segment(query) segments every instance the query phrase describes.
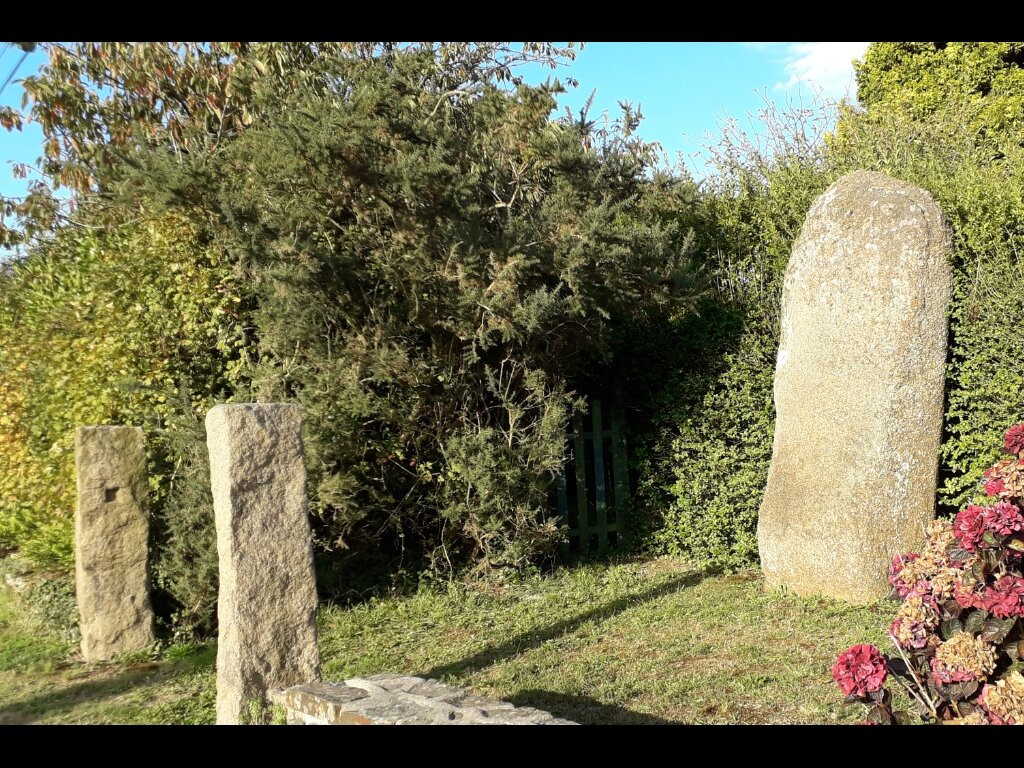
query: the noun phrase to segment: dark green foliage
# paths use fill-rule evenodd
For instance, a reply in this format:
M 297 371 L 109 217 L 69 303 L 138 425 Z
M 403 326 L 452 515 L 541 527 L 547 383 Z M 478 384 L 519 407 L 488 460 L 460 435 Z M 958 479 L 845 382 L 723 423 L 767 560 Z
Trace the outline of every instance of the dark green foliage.
M 995 154 L 990 145 L 976 144 L 962 106 L 953 104 L 932 114 L 927 121 L 914 120 L 900 111 L 877 109 L 865 115 L 847 114 L 833 148 L 835 163 L 841 169 L 868 167 L 925 187 L 937 198 L 953 230 L 954 297 L 950 321 L 951 350 L 947 378 L 946 432 L 943 443 L 939 502 L 949 512 L 962 507 L 976 492 L 982 471 L 995 459 L 1003 433 L 1024 414 L 1024 363 L 1011 352 L 1024 342 L 1024 241 L 1024 152 L 1013 139 L 1006 139 Z
M 158 478 L 159 503 L 151 537 L 154 542 L 153 581 L 158 590 L 155 596 L 157 613 L 163 618 L 169 617 L 169 623 L 176 636 L 209 635 L 215 628 L 215 609 L 218 593 L 218 563 L 204 414 L 215 402 L 212 397 L 198 407 L 190 407 L 196 400 L 185 389 L 169 398 L 173 410 L 153 432 L 158 463 L 149 470 Z
M 655 343 L 663 350 L 657 374 L 662 384 L 647 389 L 654 415 L 638 436 L 639 503 L 647 522 L 646 540 L 659 552 L 684 556 L 695 562 L 736 568 L 757 558 L 756 522 L 770 459 L 774 417 L 772 390 L 778 335 L 778 318 L 781 281 L 792 244 L 812 201 L 828 184 L 822 151 L 807 131 L 809 112 L 784 114 L 764 113 L 769 147 L 752 144 L 731 125 L 715 154 L 720 176 L 708 182 L 693 214 L 694 249 L 705 257 L 714 288 L 693 314 L 677 316 Z
M 719 262 L 719 295 L 712 314 L 702 308 L 704 321 L 686 320 L 679 377 L 667 385 L 662 414 L 640 457 L 641 494 L 651 518 L 664 520 L 665 526 L 648 537 L 663 550 L 730 565 L 754 558 L 756 518 L 771 449 L 771 392 L 777 336 L 779 281 L 805 213 L 814 197 L 839 175 L 859 169 L 877 170 L 930 190 L 944 210 L 954 233 L 954 298 L 951 310 L 946 422 L 941 459 L 938 505 L 949 513 L 976 495 L 981 473 L 994 459 L 1002 433 L 1024 413 L 1024 364 L 1011 352 L 1024 344 L 1024 157 L 1012 121 L 996 121 L 994 95 L 1013 92 L 1010 83 L 1021 74 L 1012 51 L 953 43 L 946 49 L 914 48 L 914 44 L 873 43 L 859 72 L 862 96 L 871 102 L 867 113 L 845 107 L 835 133 L 819 145 L 801 113 L 768 114 L 768 153 L 729 127 L 716 155 L 721 174 L 702 198 L 694 226 L 696 250 Z M 952 78 L 968 83 L 982 75 L 968 71 L 975 56 L 1004 71 L 990 95 L 967 95 L 942 80 Z M 898 67 L 924 56 L 951 57 L 951 69 L 935 82 Z
M 34 575 L 29 587 L 23 596 L 24 601 L 32 611 L 48 628 L 52 632 L 68 642 L 77 644 L 79 640 L 78 623 L 78 611 L 74 580 L 66 574 L 51 574 Z
M 672 217 L 683 182 L 671 178 L 645 179 L 651 149 L 631 136 L 638 118 L 627 109 L 617 128 L 592 133 L 585 120 L 550 122 L 554 101 L 550 88 L 500 89 L 478 74 L 458 95 L 438 93 L 445 69 L 424 52 L 408 51 L 377 61 L 324 60 L 316 86 L 275 93 L 259 106 L 260 120 L 212 156 L 179 159 L 161 151 L 138 151 L 132 158 L 140 184 L 164 205 L 206 210 L 212 235 L 252 275 L 256 344 L 248 373 L 258 400 L 297 400 L 305 409 L 310 501 L 321 562 L 328 583 L 344 584 L 339 572 L 381 567 L 450 572 L 465 567 L 520 567 L 553 552 L 561 535 L 548 510 L 548 486 L 564 461 L 564 440 L 579 384 L 595 366 L 611 364 L 619 350 L 653 321 L 681 308 L 688 296 L 687 232 Z M 166 578 L 181 565 L 165 559 Z

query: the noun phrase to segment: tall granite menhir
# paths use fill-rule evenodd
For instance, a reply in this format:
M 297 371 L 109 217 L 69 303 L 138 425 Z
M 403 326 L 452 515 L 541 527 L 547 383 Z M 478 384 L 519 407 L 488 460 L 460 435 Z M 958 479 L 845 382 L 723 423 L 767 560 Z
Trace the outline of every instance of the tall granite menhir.
M 76 595 L 80 615 L 81 651 L 86 661 L 108 660 L 118 653 L 143 649 L 155 641 L 147 564 L 149 525 L 145 446 L 142 428 L 122 426 L 83 426 L 75 431 L 75 445 L 77 497 L 75 517 Z
M 232 404 L 213 407 L 206 419 L 219 563 L 217 683 L 217 724 L 234 724 L 257 721 L 266 716 L 268 688 L 286 688 L 320 679 L 316 627 L 317 598 L 307 506 L 305 465 L 301 435 L 302 409 L 296 404 Z
M 855 172 L 836 181 L 812 205 L 788 263 L 782 298 L 781 333 L 775 378 L 776 420 L 772 460 L 758 525 L 760 560 L 768 586 L 785 586 L 800 595 L 818 594 L 864 603 L 888 594 L 887 567 L 894 554 L 918 549 L 934 510 L 942 420 L 947 337 L 947 309 L 950 301 L 949 232 L 939 207 L 926 191 L 875 172 Z

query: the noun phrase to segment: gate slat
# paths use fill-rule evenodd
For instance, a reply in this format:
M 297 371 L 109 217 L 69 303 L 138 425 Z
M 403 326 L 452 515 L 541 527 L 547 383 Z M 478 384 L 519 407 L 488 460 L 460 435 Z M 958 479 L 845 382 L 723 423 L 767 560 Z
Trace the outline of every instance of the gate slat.
M 624 408 L 621 400 L 622 394 L 620 390 L 616 396 L 611 414 L 611 422 L 613 461 L 614 495 L 614 504 L 616 509 L 617 543 L 621 544 L 627 535 L 627 528 L 623 523 L 624 509 L 628 501 L 629 486 L 628 477 L 627 452 L 622 427 L 624 423 Z
M 604 471 L 604 442 L 602 437 L 601 410 L 601 401 L 595 398 L 592 406 L 594 463 L 595 485 L 595 504 L 597 516 L 598 550 L 602 551 L 606 550 L 608 545 L 605 478 Z
M 556 477 L 557 503 L 560 517 L 568 524 L 567 486 L 564 466 L 562 472 Z M 563 555 L 569 555 L 571 539 L 574 532 L 570 527 L 567 538 L 560 546 Z
M 581 417 L 577 415 L 574 419 L 575 430 L 574 455 L 577 493 L 578 528 L 577 528 L 580 545 L 579 550 L 581 554 L 587 552 L 589 544 L 588 526 L 589 527 L 586 496 L 586 465 L 584 447 L 582 421 Z

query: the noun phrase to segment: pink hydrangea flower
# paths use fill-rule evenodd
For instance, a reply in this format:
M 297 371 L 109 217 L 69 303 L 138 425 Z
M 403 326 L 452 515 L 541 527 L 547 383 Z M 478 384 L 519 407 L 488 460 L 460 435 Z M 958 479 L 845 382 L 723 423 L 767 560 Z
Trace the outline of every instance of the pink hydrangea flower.
M 1011 617 L 1024 617 L 1024 578 L 1008 574 L 997 580 L 992 587 L 986 589 L 983 599 L 983 607 L 998 618 L 1005 619 Z
M 1000 501 L 992 506 L 985 507 L 976 505 L 969 505 L 957 515 L 954 521 L 954 534 L 963 549 L 974 552 L 982 543 L 986 530 L 998 535 L 1006 535 L 1024 529 L 1024 517 L 1016 506 L 1006 501 Z
M 888 674 L 887 664 L 880 651 L 871 644 L 858 644 L 840 654 L 832 670 L 833 678 L 845 695 L 862 698 L 881 689 Z
M 962 548 L 967 551 L 975 551 L 982 540 L 985 530 L 984 512 L 986 508 L 975 505 L 970 505 L 956 515 L 953 526 L 954 535 Z
M 1006 490 L 1005 481 L 1000 477 L 990 479 L 986 480 L 983 487 L 984 493 L 989 496 L 998 496 Z
M 1004 439 L 1004 449 L 1007 453 L 1014 454 L 1018 454 L 1024 451 L 1024 421 L 1009 428 L 1005 434 Z
M 964 608 L 981 608 L 987 610 L 985 607 L 985 595 L 977 592 L 970 588 L 959 583 L 954 586 L 954 598 L 959 605 Z
M 987 508 L 983 516 L 986 529 L 1002 535 L 1020 531 L 1024 528 L 1024 518 L 1016 506 L 1006 501 L 1000 501 L 993 506 Z

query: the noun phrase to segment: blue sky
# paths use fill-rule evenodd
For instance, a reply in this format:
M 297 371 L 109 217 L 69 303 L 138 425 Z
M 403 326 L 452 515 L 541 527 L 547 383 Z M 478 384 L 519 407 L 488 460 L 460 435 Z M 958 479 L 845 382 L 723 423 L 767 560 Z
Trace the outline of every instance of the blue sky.
M 730 116 L 743 122 L 770 100 L 784 104 L 788 99 L 804 99 L 815 90 L 832 99 L 854 95 L 852 60 L 862 54 L 868 43 L 587 43 L 573 63 L 554 72 L 536 66 L 523 71 L 527 82 L 540 82 L 550 75 L 575 77 L 580 85 L 563 96 L 560 103 L 576 112 L 596 87 L 591 117 L 599 116 L 606 111 L 613 117 L 618 113 L 617 101 L 624 100 L 641 107 L 645 118 L 638 133 L 646 140 L 661 142 L 671 161 L 681 158 L 698 177 L 704 174 L 703 162 L 697 155 L 702 146 L 713 142 L 722 120 Z M 25 182 L 11 178 L 11 162 L 36 163 L 43 137 L 37 126 L 29 123 L 21 133 L 0 130 L 0 194 L 13 197 L 25 193 Z M 0 97 L 0 104 L 20 107 L 22 95 L 19 79 L 37 71 L 47 57 L 39 50 L 29 55 Z M 7 79 L 23 51 L 0 42 L 0 83 Z

